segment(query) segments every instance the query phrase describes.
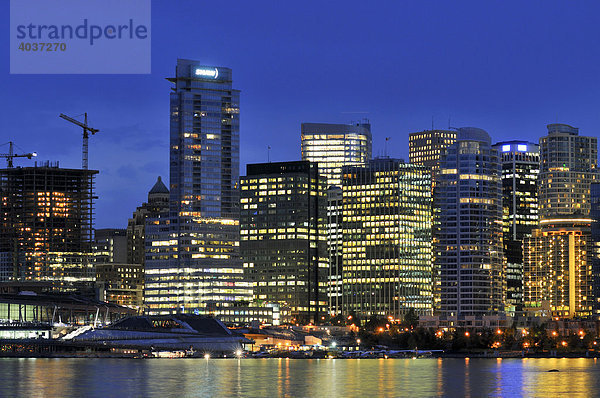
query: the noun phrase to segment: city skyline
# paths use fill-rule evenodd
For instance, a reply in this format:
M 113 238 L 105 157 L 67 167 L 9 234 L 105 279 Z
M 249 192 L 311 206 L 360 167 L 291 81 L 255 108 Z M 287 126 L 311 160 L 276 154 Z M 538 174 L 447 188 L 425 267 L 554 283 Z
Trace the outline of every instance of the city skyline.
M 168 103 L 163 94 L 170 84 L 163 79 L 172 74 L 172 61 L 178 57 L 196 59 L 205 64 L 224 65 L 236 71 L 236 80 L 243 98 L 240 133 L 241 165 L 267 161 L 267 146 L 271 146 L 271 161 L 300 160 L 300 123 L 305 122 L 349 123 L 367 117 L 372 125 L 374 155 L 383 154 L 386 137 L 391 137 L 387 149 L 389 156 L 408 159 L 408 133 L 430 129 L 433 120 L 435 128 L 467 125 L 485 127 L 495 142 L 519 138 L 537 143 L 547 123 L 558 122 L 570 124 L 592 133 L 599 122 L 597 92 L 599 87 L 593 76 L 600 53 L 588 42 L 595 34 L 594 13 L 589 8 L 548 3 L 543 10 L 533 5 L 520 5 L 518 15 L 499 4 L 482 6 L 476 3 L 415 5 L 405 4 L 376 10 L 364 9 L 357 3 L 347 3 L 344 9 L 331 5 L 319 5 L 319 16 L 314 16 L 310 5 L 299 11 L 280 4 L 258 8 L 240 4 L 240 12 L 231 17 L 231 30 L 216 36 L 210 33 L 229 16 L 207 4 L 196 14 L 193 2 L 185 2 L 177 9 L 154 1 L 154 15 L 172 17 L 154 19 L 152 75 L 40 76 L 3 75 L 0 81 L 13 94 L 2 103 L 8 116 L 0 122 L 6 141 L 13 140 L 26 151 L 38 151 L 40 160 L 59 160 L 64 167 L 79 167 L 81 156 L 81 132 L 58 118 L 59 113 L 77 115 L 88 111 L 91 125 L 101 130 L 90 141 L 90 168 L 99 169 L 97 227 L 122 227 L 130 212 L 141 202 L 159 174 L 168 179 Z M 574 27 L 559 34 L 551 28 L 568 17 Z M 357 14 L 368 33 L 356 33 L 352 26 Z M 210 38 L 199 45 L 191 44 L 191 37 Z M 517 28 L 508 32 L 503 28 L 508 20 Z M 17 160 L 16 165 L 33 165 L 33 161 Z M 31 118 L 31 108 L 38 112 Z

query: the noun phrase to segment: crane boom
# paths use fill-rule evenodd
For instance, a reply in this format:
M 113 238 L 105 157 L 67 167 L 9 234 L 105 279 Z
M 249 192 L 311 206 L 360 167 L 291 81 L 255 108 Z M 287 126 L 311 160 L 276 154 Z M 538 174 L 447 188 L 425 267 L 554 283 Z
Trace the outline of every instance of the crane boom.
M 3 157 L 7 159 L 7 167 L 12 169 L 13 165 L 13 158 L 18 157 L 28 157 L 26 158 L 30 159 L 33 157 L 37 156 L 37 153 L 35 152 L 23 154 L 15 154 L 14 151 L 14 142 L 11 141 L 7 144 L 9 144 L 9 153 L 5 154 L 0 154 L 0 157 Z
M 88 169 L 88 142 L 89 136 L 88 132 L 92 132 L 92 135 L 100 131 L 99 130 L 91 127 L 87 124 L 87 113 L 84 113 L 84 121 L 83 123 L 77 120 L 66 115 L 62 113 L 58 116 L 80 127 L 82 127 L 83 131 L 82 162 L 82 168 L 86 170 Z

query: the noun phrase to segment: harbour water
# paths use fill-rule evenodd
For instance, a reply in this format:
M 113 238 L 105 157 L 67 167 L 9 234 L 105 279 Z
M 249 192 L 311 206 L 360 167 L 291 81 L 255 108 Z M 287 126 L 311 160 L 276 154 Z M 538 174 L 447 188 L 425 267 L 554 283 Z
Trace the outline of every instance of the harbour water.
M 172 397 L 342 397 L 365 396 L 371 397 L 464 396 L 471 397 L 494 396 L 594 396 L 600 394 L 600 362 L 594 359 L 375 359 L 336 360 L 332 359 L 310 360 L 270 359 L 156 359 L 146 360 L 124 359 L 23 359 L 7 358 L 0 360 L 0 372 L 2 376 L 1 397 L 47 397 Z M 555 368 L 560 372 L 547 372 Z

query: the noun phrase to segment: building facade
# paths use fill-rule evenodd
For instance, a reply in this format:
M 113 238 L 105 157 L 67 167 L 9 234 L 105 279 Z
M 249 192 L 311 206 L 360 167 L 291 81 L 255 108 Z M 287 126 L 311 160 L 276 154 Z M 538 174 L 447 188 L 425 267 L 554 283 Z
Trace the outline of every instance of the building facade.
M 579 215 L 588 216 L 590 211 L 590 183 L 594 180 L 597 167 L 597 137 L 580 136 L 577 128 L 564 124 L 548 124 L 548 135 L 540 139 L 540 153 L 541 159 L 539 179 L 539 193 L 540 219 L 575 216 Z
M 320 175 L 316 164 L 305 161 L 292 162 L 247 164 L 247 175 L 241 179 L 241 250 L 246 278 L 252 282 L 255 301 L 279 304 L 282 308 L 282 315 L 295 323 L 319 322 L 327 313 L 327 287 L 328 267 L 326 247 L 326 211 L 327 201 L 326 180 Z
M 0 198 L 2 205 L 0 211 L 0 278 L 4 280 L 46 282 L 54 291 L 81 292 L 93 289 L 95 275 L 92 258 L 92 239 L 94 184 L 95 170 L 69 169 L 60 168 L 57 164 L 46 163 L 30 167 L 7 168 L 0 170 Z
M 146 225 L 147 221 L 151 219 L 155 220 L 168 218 L 169 206 L 169 191 L 162 181 L 160 175 L 155 184 L 148 193 L 147 201 L 137 208 L 129 220 L 126 232 L 127 240 L 127 257 L 125 262 L 129 264 L 145 264 L 145 247 Z
M 175 78 L 169 79 L 175 85 L 170 100 L 170 207 L 168 219 L 152 220 L 146 239 L 146 273 L 145 302 L 151 314 L 166 314 L 175 312 L 213 314 L 236 303 L 250 301 L 252 297 L 251 285 L 245 281 L 239 249 L 239 91 L 232 87 L 232 69 L 202 65 L 198 62 L 178 59 Z
M 539 145 L 524 141 L 507 141 L 498 143 L 492 146 L 499 152 L 502 171 L 503 240 L 506 272 L 506 308 L 508 312 L 518 311 L 522 309 L 523 301 L 523 241 L 524 237 L 531 234 L 538 224 L 537 180 L 539 172 L 540 159 L 539 154 Z
M 590 185 L 590 199 L 591 203 L 590 210 L 590 217 L 592 221 L 591 228 L 592 254 L 592 277 L 593 293 L 592 295 L 594 300 L 593 307 L 593 316 L 595 320 L 600 320 L 600 181 L 597 180 Z
M 371 161 L 366 165 L 344 167 L 342 186 L 343 201 L 342 210 L 343 255 L 342 286 L 342 314 L 354 313 L 363 316 L 391 316 L 399 320 L 410 309 L 415 309 L 419 315 L 432 314 L 432 303 L 431 184 L 430 172 L 425 167 L 408 164 L 396 159 L 380 158 Z
M 94 254 L 93 259 L 95 263 L 106 263 L 110 262 L 125 263 L 127 262 L 127 234 L 125 229 L 106 228 L 104 229 L 96 229 L 94 232 L 94 239 L 92 245 Z
M 453 130 L 426 130 L 409 134 L 409 161 L 413 164 L 426 166 L 431 169 L 434 176 L 439 168 L 439 163 L 447 148 L 456 141 L 457 132 Z
M 432 177 L 432 240 L 435 245 L 439 231 L 439 206 L 436 202 L 435 186 L 436 178 L 439 168 L 441 158 L 445 153 L 447 148 L 456 141 L 457 132 L 454 130 L 426 130 L 409 134 L 409 157 L 410 163 L 427 167 L 431 171 Z M 434 267 L 433 272 L 433 281 L 434 307 L 439 306 L 441 290 L 439 269 Z M 432 259 L 433 263 L 436 264 L 435 257 L 436 253 L 433 250 Z
M 534 230 L 532 236 L 524 239 L 525 256 L 524 261 L 524 303 L 525 309 L 538 315 L 558 317 L 562 318 L 585 317 L 591 317 L 594 305 L 592 261 L 591 219 L 562 219 L 558 218 L 542 220 L 540 228 Z
M 327 282 L 327 294 L 329 302 L 329 314 L 333 316 L 343 313 L 342 300 L 343 292 L 342 288 L 343 272 L 343 233 L 342 229 L 343 213 L 343 195 L 342 188 L 338 186 L 329 186 L 327 193 L 327 255 L 329 262 L 329 272 Z
M 564 124 L 548 124 L 548 135 L 540 139 L 539 209 L 539 228 L 533 231 L 533 237 L 524 240 L 524 301 L 525 309 L 534 313 L 564 318 L 592 316 L 594 307 L 593 248 L 590 189 L 596 177 L 597 167 L 597 137 L 580 136 L 577 128 Z
M 344 124 L 310 123 L 301 123 L 301 152 L 302 160 L 318 163 L 320 173 L 326 177 L 328 187 L 333 185 L 340 186 L 342 169 L 343 165 L 364 164 L 371 158 L 372 146 L 371 125 L 367 122 L 362 123 Z
M 491 145 L 491 139 L 485 130 L 475 128 L 459 128 L 457 141 L 448 148 L 440 163 L 440 168 L 436 184 L 436 202 L 439 206 L 439 230 L 435 246 L 435 261 L 440 277 L 440 303 L 436 312 L 443 316 L 472 316 L 498 314 L 504 312 L 504 276 L 502 234 L 502 193 L 500 161 L 498 153 Z

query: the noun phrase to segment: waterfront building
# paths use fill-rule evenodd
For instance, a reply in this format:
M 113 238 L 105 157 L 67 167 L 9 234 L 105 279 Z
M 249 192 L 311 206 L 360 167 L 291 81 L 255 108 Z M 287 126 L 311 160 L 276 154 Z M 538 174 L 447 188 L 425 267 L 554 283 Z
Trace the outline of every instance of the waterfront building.
M 524 301 L 525 309 L 531 312 L 556 317 L 567 318 L 592 316 L 594 303 L 592 258 L 593 248 L 591 233 L 592 221 L 590 217 L 590 187 L 595 178 L 597 163 L 597 137 L 579 136 L 577 128 L 564 124 L 548 124 L 548 135 L 540 139 L 539 208 L 539 228 L 533 231 L 531 238 L 526 238 L 524 244 Z
M 140 309 L 143 305 L 144 269 L 142 264 L 132 264 L 112 262 L 96 263 L 96 284 L 99 294 L 99 300 L 124 306 Z
M 162 181 L 160 175 L 156 182 L 147 195 L 147 201 L 137 208 L 129 220 L 126 232 L 127 240 L 127 257 L 125 262 L 129 264 L 145 264 L 145 250 L 146 222 L 150 219 L 168 218 L 169 204 L 169 191 Z
M 410 163 L 427 167 L 431 171 L 432 177 L 432 240 L 435 246 L 439 229 L 439 207 L 436 203 L 435 184 L 441 158 L 445 153 L 447 148 L 456 141 L 457 132 L 454 130 L 437 130 L 433 129 L 409 134 L 409 159 Z M 433 272 L 433 285 L 434 307 L 439 307 L 441 290 L 440 271 L 434 267 Z M 433 250 L 432 257 L 432 261 L 434 265 L 436 264 L 435 257 L 436 253 Z
M 139 308 L 143 305 L 143 291 L 144 279 L 143 264 L 127 264 L 128 252 L 128 238 L 126 229 L 96 229 L 93 245 L 96 287 L 99 300 L 124 306 Z
M 30 290 L 25 290 L 15 286 L 13 292 L 4 292 L 4 288 L 0 284 L 0 325 L 15 326 L 26 324 L 45 324 L 53 327 L 59 324 L 66 326 L 99 326 L 108 324 L 122 318 L 137 313 L 134 309 L 124 307 L 114 304 L 103 302 L 96 299 L 77 295 L 68 295 L 60 293 L 40 293 L 32 294 Z
M 439 207 L 439 229 L 435 247 L 435 262 L 440 274 L 440 303 L 436 311 L 440 316 L 471 316 L 501 314 L 504 310 L 504 278 L 502 240 L 502 193 L 500 161 L 498 153 L 491 145 L 491 138 L 482 128 L 458 128 L 457 142 L 448 147 L 440 162 L 440 167 L 436 183 L 436 203 Z
M 187 313 L 214 314 L 221 308 L 231 307 L 237 303 L 251 301 L 252 295 L 250 283 L 245 281 L 239 249 L 239 91 L 232 86 L 232 71 L 228 68 L 203 65 L 195 61 L 178 59 L 176 76 L 168 80 L 175 84 L 170 100 L 170 188 L 169 217 L 165 219 L 154 219 L 147 224 L 145 302 L 151 314 Z
M 365 164 L 371 158 L 372 146 L 371 125 L 367 121 L 362 123 L 344 124 L 312 123 L 301 123 L 301 152 L 302 160 L 318 163 L 319 172 L 326 177 L 328 186 L 341 186 L 342 165 Z
M 294 323 L 319 322 L 327 312 L 327 289 L 328 266 L 326 247 L 326 179 L 319 174 L 317 164 L 306 161 L 252 164 L 247 165 L 247 175 L 241 178 L 241 250 L 246 278 L 252 282 L 255 301 L 280 304 L 289 314 L 282 312 L 282 316 L 287 317 Z
M 45 163 L 32 167 L 23 167 L 0 169 L 0 176 L 0 259 L 0 280 L 47 282 L 52 290 L 70 292 L 93 289 L 95 274 L 92 258 L 92 229 L 93 219 L 94 177 L 98 172 L 94 170 L 72 169 L 59 168 L 58 163 Z
M 503 239 L 506 275 L 506 310 L 512 312 L 521 310 L 523 302 L 522 290 L 523 282 L 523 241 L 524 237 L 531 234 L 538 224 L 537 177 L 538 179 L 540 161 L 538 144 L 524 141 L 505 141 L 492 145 L 499 152 L 502 172 Z
M 240 356 L 245 345 L 249 345 L 253 342 L 230 330 L 219 320 L 211 317 L 183 314 L 175 315 L 151 316 L 132 316 L 118 321 L 111 325 L 98 329 L 90 329 L 74 336 L 70 340 L 76 343 L 90 345 L 89 351 L 98 350 L 93 344 L 101 340 L 104 346 L 116 351 L 120 350 L 132 352 L 145 352 L 156 357 L 161 356 L 162 351 L 167 357 L 173 357 L 173 352 L 179 352 L 183 355 L 195 357 L 226 356 L 232 357 L 236 355 Z
M 534 230 L 532 236 L 524 239 L 525 256 L 524 261 L 524 305 L 526 310 L 540 315 L 564 318 L 583 317 L 591 316 L 594 303 L 592 265 L 591 221 L 589 218 L 571 219 L 556 218 L 541 220 L 540 228 Z
M 415 309 L 419 315 L 432 314 L 431 211 L 431 176 L 426 167 L 409 164 L 397 159 L 378 158 L 365 165 L 343 167 L 342 193 L 343 197 L 341 230 L 343 234 L 342 309 L 343 314 L 355 313 L 366 317 L 374 315 L 400 319 L 410 309 Z
M 592 256 L 592 273 L 593 297 L 594 301 L 593 308 L 593 315 L 595 320 L 600 320 L 600 181 L 597 180 L 590 185 L 590 217 L 592 221 L 591 228 Z

